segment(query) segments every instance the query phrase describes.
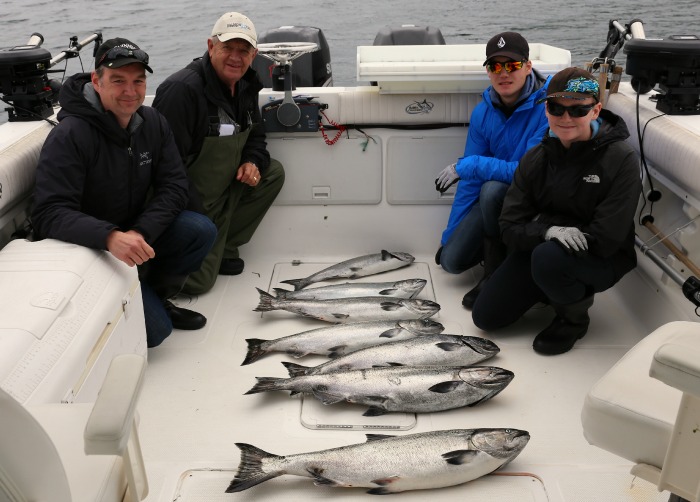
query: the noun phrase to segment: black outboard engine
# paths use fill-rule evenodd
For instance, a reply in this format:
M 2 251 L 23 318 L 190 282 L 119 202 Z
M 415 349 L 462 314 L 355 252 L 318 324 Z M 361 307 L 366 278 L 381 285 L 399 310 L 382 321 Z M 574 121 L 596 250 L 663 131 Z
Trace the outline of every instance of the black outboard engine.
M 374 46 L 397 45 L 445 45 L 446 43 L 440 30 L 432 27 L 420 27 L 413 25 L 403 25 L 399 27 L 385 27 L 378 32 L 373 43 Z
M 293 88 L 300 87 L 324 87 L 333 85 L 330 50 L 328 43 L 321 29 L 313 27 L 297 26 L 285 26 L 269 30 L 260 34 L 257 42 L 263 44 L 272 43 L 289 42 L 293 43 L 304 42 L 317 44 L 318 50 L 310 53 L 304 54 L 294 61 L 293 82 Z M 273 64 L 266 58 L 258 55 L 253 62 L 253 69 L 257 71 L 265 87 L 278 91 L 284 91 L 284 76 L 282 72 L 283 68 Z
M 661 40 L 653 39 L 629 40 L 623 49 L 627 56 L 626 73 L 633 77 L 631 83 L 634 89 L 641 93 L 647 92 L 658 83 L 660 89 L 656 109 L 670 115 L 700 115 L 700 39 L 694 35 L 675 35 Z
M 11 106 L 7 109 L 9 121 L 33 121 L 39 118 L 47 118 L 53 114 L 53 103 L 55 99 L 55 90 L 49 81 L 47 74 L 50 67 L 51 56 L 50 52 L 40 47 L 44 37 L 35 32 L 30 38 L 27 44 L 0 51 L 0 93 Z

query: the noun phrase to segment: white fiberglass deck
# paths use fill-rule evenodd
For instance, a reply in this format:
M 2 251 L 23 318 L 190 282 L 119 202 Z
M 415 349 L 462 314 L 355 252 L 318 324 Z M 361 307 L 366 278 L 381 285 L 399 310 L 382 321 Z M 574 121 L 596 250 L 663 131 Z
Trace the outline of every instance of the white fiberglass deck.
M 328 324 L 279 311 L 262 314 L 252 311 L 258 304 L 257 288 L 288 287 L 279 280 L 303 277 L 332 264 L 367 252 L 350 252 L 320 260 L 297 255 L 274 259 L 245 255 L 246 269 L 239 277 L 220 277 L 212 291 L 198 298 L 180 298 L 180 305 L 191 304 L 210 319 L 204 330 L 192 332 L 177 331 L 158 348 L 150 349 L 146 383 L 139 405 L 142 445 L 151 488 L 147 501 L 323 500 L 357 500 L 368 497 L 363 489 L 315 487 L 310 479 L 284 475 L 237 494 L 224 493 L 238 466 L 239 454 L 235 442 L 247 442 L 271 453 L 284 455 L 365 442 L 363 431 L 311 430 L 300 423 L 302 401 L 286 392 L 246 395 L 258 376 L 288 376 L 281 360 L 313 366 L 324 361 L 320 355 L 297 359 L 278 352 L 249 365 L 241 366 L 247 348 L 245 338 L 278 338 Z M 401 434 L 451 428 L 510 427 L 529 431 L 532 439 L 522 453 L 497 476 L 488 476 L 467 484 L 441 490 L 408 492 L 399 495 L 402 500 L 421 500 L 427 496 L 440 500 L 557 501 L 575 502 L 612 501 L 664 501 L 669 498 L 652 485 L 629 474 L 630 463 L 588 444 L 581 433 L 580 413 L 584 398 L 591 385 L 641 337 L 667 321 L 659 317 L 657 326 L 642 323 L 639 312 L 649 307 L 634 300 L 655 295 L 637 270 L 627 276 L 614 289 L 596 297 L 590 331 L 569 354 L 548 358 L 534 353 L 530 346 L 535 333 L 547 324 L 553 313 L 547 307 L 531 311 L 522 321 L 500 333 L 485 334 L 472 325 L 470 313 L 461 306 L 462 295 L 478 278 L 471 272 L 457 276 L 449 275 L 434 263 L 433 256 L 395 248 L 416 255 L 416 262 L 408 267 L 360 280 L 382 281 L 420 277 L 429 281 L 420 298 L 435 299 L 443 308 L 434 318 L 446 327 L 445 333 L 484 336 L 497 342 L 502 353 L 483 363 L 513 370 L 515 378 L 501 394 L 477 406 L 418 416 L 415 428 L 382 434 Z M 658 296 L 653 310 L 669 312 L 676 310 Z M 364 410 L 362 406 L 343 405 L 357 410 L 359 416 Z M 334 404 L 323 409 L 332 414 Z M 291 259 L 303 262 L 293 267 Z

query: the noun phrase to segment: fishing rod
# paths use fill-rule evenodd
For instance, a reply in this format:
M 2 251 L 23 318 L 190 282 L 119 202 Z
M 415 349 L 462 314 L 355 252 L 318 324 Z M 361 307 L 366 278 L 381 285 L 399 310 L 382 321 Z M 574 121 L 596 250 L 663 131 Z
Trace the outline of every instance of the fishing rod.
M 54 113 L 53 106 L 56 102 L 61 83 L 48 77 L 48 73 L 58 73 L 66 71 L 49 69 L 61 61 L 79 56 L 79 52 L 88 44 L 94 43 L 93 58 L 102 42 L 102 33 L 97 31 L 80 42 L 76 36 L 70 37 L 69 48 L 52 58 L 49 51 L 41 47 L 45 37 L 36 32 L 32 34 L 26 44 L 0 51 L 0 100 L 8 104 L 8 118 L 9 122 L 46 120 Z

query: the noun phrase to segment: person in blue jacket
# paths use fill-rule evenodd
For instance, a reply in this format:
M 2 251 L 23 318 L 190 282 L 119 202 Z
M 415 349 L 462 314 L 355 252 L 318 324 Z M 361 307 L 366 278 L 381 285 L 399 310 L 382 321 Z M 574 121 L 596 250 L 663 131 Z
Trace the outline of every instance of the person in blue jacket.
M 449 273 L 459 274 L 484 261 L 484 275 L 477 285 L 464 296 L 462 303 L 466 308 L 471 309 L 484 283 L 505 258 L 506 249 L 500 238 L 498 220 L 505 195 L 519 161 L 526 151 L 540 142 L 548 128 L 543 106 L 537 102 L 545 97 L 549 80 L 534 69 L 529 57 L 529 44 L 518 32 L 503 32 L 492 37 L 486 45 L 486 59 L 484 63 L 491 85 L 483 92 L 483 99 L 476 107 L 471 115 L 464 156 L 444 169 L 435 181 L 437 191 L 444 192 L 459 180 L 447 226 L 442 234 L 441 245 L 436 255 L 436 263 Z
M 95 57 L 95 71 L 73 75 L 63 84 L 59 97 L 61 106 L 58 125 L 48 134 L 37 165 L 32 222 L 36 239 L 52 238 L 107 252 L 131 267 L 137 266 L 143 300 L 147 347 L 154 347 L 162 343 L 174 329 L 193 330 L 202 328 L 207 322 L 202 314 L 176 306 L 169 299 L 178 294 L 190 273 L 197 271 L 216 239 L 216 227 L 206 216 L 186 210 L 189 198 L 189 182 L 171 130 L 165 118 L 154 108 L 143 106 L 146 90 L 146 71 L 151 72 L 148 54 L 125 38 L 114 38 L 100 44 Z

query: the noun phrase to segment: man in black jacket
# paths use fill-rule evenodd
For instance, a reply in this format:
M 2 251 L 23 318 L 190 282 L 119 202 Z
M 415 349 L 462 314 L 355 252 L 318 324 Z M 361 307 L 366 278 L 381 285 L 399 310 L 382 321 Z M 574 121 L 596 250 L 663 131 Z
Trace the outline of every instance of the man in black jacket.
M 129 266 L 138 266 L 145 314 L 148 347 L 158 346 L 174 329 L 199 329 L 205 325 L 207 319 L 199 313 L 177 307 L 167 300 L 179 292 L 189 274 L 198 269 L 216 236 L 215 226 L 204 215 L 184 210 L 188 203 L 188 180 L 168 123 L 156 110 L 142 106 L 146 90 L 146 71 L 152 72 L 146 53 L 127 39 L 117 38 L 103 42 L 97 51 L 94 72 L 75 74 L 66 81 L 60 92 L 59 124 L 50 132 L 43 146 L 36 172 L 35 199 L 32 220 L 37 239 L 53 238 L 100 250 L 106 250 Z
M 236 12 L 229 12 L 220 17 L 212 31 L 205 54 L 168 78 L 158 87 L 153 104 L 169 121 L 193 188 L 192 209 L 204 212 L 216 224 L 218 232 L 217 241 L 198 272 L 191 275 L 186 284 L 185 291 L 194 294 L 206 292 L 214 285 L 217 275 L 238 275 L 245 265 L 239 256 L 239 247 L 249 241 L 282 187 L 284 180 L 284 171 L 280 163 L 271 158 L 267 149 L 258 101 L 259 92 L 262 86 L 257 74 L 250 66 L 257 54 L 257 36 L 253 23 L 245 16 Z

